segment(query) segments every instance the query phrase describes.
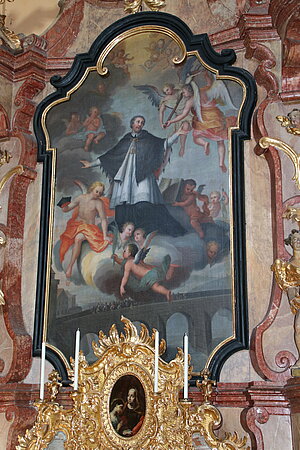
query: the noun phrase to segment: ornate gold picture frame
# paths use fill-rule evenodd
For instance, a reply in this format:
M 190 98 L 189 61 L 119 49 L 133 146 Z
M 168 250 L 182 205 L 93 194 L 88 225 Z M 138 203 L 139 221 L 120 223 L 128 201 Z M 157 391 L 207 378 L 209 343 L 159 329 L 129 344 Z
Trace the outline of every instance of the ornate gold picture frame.
M 38 450 L 46 448 L 53 440 L 58 433 L 63 433 L 64 447 L 69 449 L 102 450 L 132 450 L 151 449 L 155 450 L 172 449 L 193 450 L 193 433 L 200 433 L 209 448 L 233 450 L 239 449 L 250 450 L 246 445 L 246 438 L 240 439 L 237 434 L 223 433 L 219 435 L 214 431 L 221 426 L 221 413 L 211 405 L 206 395 L 204 404 L 196 407 L 188 400 L 179 400 L 179 393 L 183 384 L 183 352 L 179 348 L 175 359 L 168 363 L 159 358 L 158 367 L 158 392 L 154 394 L 154 332 L 151 336 L 143 323 L 139 334 L 129 319 L 123 318 L 124 332 L 119 334 L 115 325 L 112 326 L 107 337 L 103 332 L 99 332 L 99 342 L 92 345 L 98 360 L 90 366 L 81 352 L 79 364 L 79 379 L 78 390 L 71 393 L 74 406 L 70 409 L 63 408 L 57 401 L 59 385 L 58 372 L 52 372 L 48 385 L 49 399 L 35 403 L 38 410 L 38 417 L 32 429 L 27 431 L 24 437 L 20 437 L 17 450 L 26 449 Z M 130 427 L 131 434 L 123 435 L 112 425 L 111 396 L 115 392 L 126 392 L 126 401 L 129 406 L 131 402 L 128 393 L 128 381 L 142 389 L 145 397 L 145 409 L 142 423 L 137 431 L 133 432 L 135 426 Z M 159 346 L 159 355 L 165 351 L 165 343 L 162 339 Z M 117 420 L 122 424 L 124 410 L 117 414 Z M 70 369 L 69 376 L 74 379 L 74 372 Z M 203 387 L 203 393 L 208 392 Z M 191 374 L 192 367 L 188 366 Z

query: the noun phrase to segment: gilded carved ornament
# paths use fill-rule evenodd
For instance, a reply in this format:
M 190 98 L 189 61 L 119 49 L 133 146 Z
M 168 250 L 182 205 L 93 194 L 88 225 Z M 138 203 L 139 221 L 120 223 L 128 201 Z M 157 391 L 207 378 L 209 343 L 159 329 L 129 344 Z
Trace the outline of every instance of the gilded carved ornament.
M 298 229 L 293 229 L 286 240 L 285 238 L 285 244 L 291 246 L 293 252 L 292 256 L 288 261 L 280 259 L 276 259 L 270 268 L 274 273 L 276 281 L 281 290 L 286 292 L 291 310 L 295 316 L 294 325 L 294 336 L 295 342 L 298 352 L 298 358 L 292 369 L 292 375 L 296 376 L 300 376 L 300 288 L 300 208 L 289 206 L 282 217 L 298 224 Z M 300 190 L 300 155 L 291 146 L 280 140 L 267 137 L 260 138 L 259 145 L 263 148 L 267 148 L 273 146 L 284 152 L 290 159 L 294 167 L 294 174 L 292 179 Z M 285 127 L 287 132 L 296 136 L 300 136 L 300 110 L 295 108 L 285 116 L 277 116 L 276 118 L 281 124 L 281 126 Z
M 12 156 L 7 150 L 4 150 L 0 148 L 0 167 L 5 164 L 9 162 Z
M 202 381 L 198 380 L 196 381 L 196 385 L 199 390 L 202 390 L 203 395 L 204 399 L 204 404 L 211 404 L 210 398 L 212 395 L 213 391 L 213 387 L 216 386 L 216 381 L 209 378 L 210 374 L 210 372 L 207 368 L 200 372 L 200 376 L 202 377 Z
M 259 140 L 259 144 L 262 148 L 266 149 L 270 146 L 273 146 L 281 150 L 289 157 L 291 161 L 294 166 L 294 174 L 292 179 L 296 184 L 299 189 L 300 189 L 300 156 L 291 146 L 280 140 L 273 138 L 267 137 L 263 137 Z
M 280 122 L 282 127 L 285 127 L 287 132 L 291 134 L 298 135 L 300 136 L 300 110 L 296 108 L 295 108 L 286 115 L 288 116 L 282 116 L 280 115 L 275 118 Z
M 107 337 L 103 332 L 99 332 L 99 344 L 93 343 L 94 354 L 99 358 L 90 367 L 81 351 L 79 359 L 78 390 L 70 393 L 73 403 L 72 409 L 64 409 L 57 401 L 57 395 L 60 385 L 58 373 L 54 371 L 50 375 L 47 385 L 50 399 L 34 403 L 39 413 L 32 429 L 27 430 L 25 436 L 19 438 L 17 450 L 26 449 L 39 450 L 47 447 L 58 432 L 63 432 L 66 438 L 65 449 L 94 449 L 109 450 L 115 449 L 134 450 L 193 449 L 192 437 L 195 432 L 199 432 L 210 448 L 231 450 L 240 449 L 249 449 L 246 445 L 246 438 L 240 439 L 235 432 L 233 434 L 227 433 L 221 438 L 214 431 L 220 427 L 222 419 L 219 410 L 208 402 L 211 392 L 212 384 L 207 371 L 204 394 L 207 401 L 198 406 L 187 400 L 179 400 L 179 393 L 183 384 L 183 351 L 179 348 L 175 359 L 168 363 L 159 358 L 158 393 L 153 390 L 154 366 L 155 329 L 150 336 L 145 324 L 141 324 L 141 330 L 139 335 L 135 326 L 123 316 L 124 332 L 119 334 L 115 325 L 112 326 Z M 138 400 L 134 412 L 143 404 L 144 409 L 140 416 L 140 427 L 136 433 L 133 428 L 128 434 L 120 432 L 119 424 L 114 423 L 114 412 L 119 400 L 122 410 L 122 399 L 113 397 L 117 386 L 129 379 L 134 380 L 142 387 L 144 401 Z M 130 403 L 129 392 L 136 390 L 135 398 L 138 390 L 127 383 L 128 396 L 122 414 Z M 165 341 L 161 340 L 159 347 L 160 356 L 165 350 Z M 74 362 L 71 358 L 72 368 L 69 372 L 70 378 L 74 380 Z M 191 375 L 192 366 L 188 366 Z
M 4 14 L 0 14 L 0 40 L 1 38 L 3 44 L 15 53 L 19 53 L 23 50 L 20 39 L 14 32 L 8 29 L 5 25 L 5 21 L 6 15 Z M 5 4 L 5 0 L 0 0 L 0 4 Z M 8 0 L 11 1 L 13 0 Z
M 166 0 L 124 0 L 124 8 L 125 12 L 130 13 L 136 13 L 142 11 L 143 5 L 143 1 L 151 11 L 158 11 L 165 7 L 166 5 Z
M 291 246 L 293 251 L 292 257 L 287 261 L 276 259 L 270 269 L 274 272 L 277 283 L 281 289 L 287 292 L 288 297 L 292 313 L 296 315 L 295 320 L 295 340 L 297 348 L 300 353 L 300 336 L 296 331 L 300 326 L 298 314 L 300 309 L 300 298 L 299 294 L 300 278 L 300 208 L 288 207 L 283 216 L 285 218 L 297 223 L 298 225 L 298 230 L 293 230 L 285 241 L 285 244 Z M 283 151 L 290 159 L 294 166 L 294 174 L 293 179 L 300 190 L 300 156 L 291 146 L 280 140 L 268 137 L 264 137 L 260 139 L 259 144 L 263 148 L 267 148 L 271 145 Z M 276 117 L 283 127 L 286 127 L 287 132 L 296 135 L 300 135 L 300 109 L 294 109 L 285 116 L 278 116 Z M 294 367 L 300 367 L 300 362 L 299 358 Z
M 283 217 L 291 220 L 298 224 L 298 230 L 293 229 L 286 240 L 285 238 L 285 244 L 291 246 L 293 253 L 291 258 L 287 261 L 280 259 L 276 259 L 271 267 L 271 269 L 274 273 L 276 281 L 280 288 L 287 293 L 289 304 L 292 312 L 295 316 L 294 325 L 294 336 L 295 342 L 298 352 L 298 358 L 295 364 L 292 368 L 292 375 L 296 376 L 300 376 L 300 208 L 289 207 L 284 214 Z

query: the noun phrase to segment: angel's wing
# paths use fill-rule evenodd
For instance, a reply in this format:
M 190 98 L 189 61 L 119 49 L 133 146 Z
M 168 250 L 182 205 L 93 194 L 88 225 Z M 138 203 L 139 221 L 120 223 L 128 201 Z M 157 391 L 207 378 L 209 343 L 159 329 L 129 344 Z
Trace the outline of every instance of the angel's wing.
M 196 57 L 192 57 L 191 59 L 189 58 L 184 66 L 178 71 L 178 75 L 180 80 L 180 85 L 186 84 L 190 84 L 193 79 L 198 75 L 202 74 L 206 69 L 205 68 Z
M 147 95 L 149 100 L 150 100 L 152 105 L 158 108 L 163 98 L 163 96 L 158 90 L 155 86 L 149 85 L 135 85 L 134 87 L 138 90 Z
M 141 261 L 143 261 L 149 252 L 150 250 L 149 245 L 152 240 L 157 233 L 157 231 L 153 231 L 147 235 L 144 243 L 143 248 L 140 249 L 136 255 L 134 261 L 135 264 L 137 264 Z
M 196 112 L 197 117 L 200 122 L 202 122 L 201 105 L 201 101 L 199 89 L 197 85 L 194 81 L 191 81 L 190 83 L 193 89 L 194 95 L 194 105 Z
M 112 230 L 113 234 L 112 250 L 112 254 L 115 254 L 116 250 L 118 246 L 118 233 L 119 235 L 118 227 L 116 225 L 112 224 L 110 226 Z M 113 260 L 113 264 L 114 266 L 114 262 Z
M 195 56 L 190 56 L 192 57 L 188 57 L 185 63 L 177 67 L 177 72 L 179 79 L 179 83 L 183 85 L 184 84 L 186 84 L 190 82 L 189 77 L 190 76 L 196 72 L 198 73 L 198 70 L 200 70 L 201 65 L 199 61 Z
M 231 97 L 227 88 L 225 84 L 222 80 L 215 80 L 212 85 L 207 91 L 207 95 L 209 100 L 218 99 L 219 103 L 223 103 L 225 105 L 230 109 L 238 110 L 236 109 L 238 109 L 233 103 Z
M 202 184 L 198 186 L 197 190 L 198 194 L 200 194 L 201 195 L 203 190 L 206 185 L 204 184 Z
M 137 264 L 138 264 L 145 259 L 150 250 L 150 248 L 148 248 L 142 247 L 137 253 L 134 259 L 134 263 Z
M 74 184 L 78 186 L 81 190 L 83 194 L 86 194 L 87 192 L 87 187 L 81 180 L 77 180 L 77 179 L 73 181 Z
M 154 231 L 150 233 L 146 236 L 146 237 L 143 247 L 147 249 L 150 244 L 150 243 L 154 237 L 157 233 L 159 231 Z

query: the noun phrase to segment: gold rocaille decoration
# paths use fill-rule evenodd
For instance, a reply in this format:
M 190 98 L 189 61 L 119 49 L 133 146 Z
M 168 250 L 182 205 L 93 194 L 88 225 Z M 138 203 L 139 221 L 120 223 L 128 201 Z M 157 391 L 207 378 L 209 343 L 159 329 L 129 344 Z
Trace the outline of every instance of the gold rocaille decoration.
M 216 386 L 216 381 L 209 378 L 210 374 L 210 371 L 206 368 L 201 372 L 200 373 L 201 378 L 202 376 L 202 381 L 197 380 L 196 383 L 197 388 L 202 391 L 204 399 L 204 404 L 211 404 L 210 398 L 211 398 L 213 391 L 213 387 Z
M 284 142 L 280 140 L 268 137 L 262 137 L 259 141 L 259 145 L 263 148 L 265 149 L 269 147 L 269 146 L 273 146 L 280 149 L 281 150 L 289 157 L 294 166 L 295 171 L 292 179 L 296 184 L 299 189 L 300 189 L 300 161 L 299 159 L 300 157 L 296 151 L 290 146 Z
M 14 53 L 19 53 L 23 50 L 20 39 L 14 32 L 8 29 L 5 25 L 5 21 L 6 15 L 2 14 L 0 14 L 0 37 L 5 45 L 11 49 Z
M 130 13 L 136 13 L 142 11 L 142 9 L 143 1 L 151 11 L 158 11 L 165 7 L 166 5 L 166 0 L 125 0 L 124 3 L 124 8 L 125 12 Z
M 4 150 L 0 148 L 0 167 L 5 164 L 9 163 L 10 160 L 12 156 L 7 150 Z
M 275 118 L 280 122 L 282 127 L 285 127 L 287 132 L 291 134 L 300 136 L 300 110 L 296 108 L 295 108 L 286 115 L 288 116 L 283 116 L 279 115 Z
M 283 215 L 283 218 L 290 220 L 297 223 L 299 229 L 300 231 L 300 208 L 297 208 L 293 206 L 289 206 L 286 210 Z
M 70 394 L 74 404 L 71 409 L 64 409 L 56 400 L 60 382 L 57 372 L 52 372 L 47 386 L 50 394 L 49 400 L 35 402 L 38 413 L 34 426 L 26 432 L 25 437 L 19 437 L 19 443 L 16 450 L 27 449 L 37 450 L 46 448 L 58 432 L 64 432 L 66 439 L 64 446 L 69 449 L 130 450 L 169 450 L 193 450 L 192 435 L 197 432 L 201 434 L 210 448 L 228 450 L 245 449 L 246 438 L 241 439 L 235 434 L 226 433 L 222 439 L 213 431 L 221 425 L 221 415 L 217 408 L 207 403 L 198 406 L 189 401 L 179 400 L 179 393 L 183 384 L 183 352 L 180 348 L 174 360 L 168 363 L 159 358 L 158 385 L 158 393 L 153 390 L 155 331 L 150 335 L 145 325 L 141 324 L 141 330 L 138 334 L 136 327 L 127 319 L 122 317 L 124 332 L 119 334 L 115 325 L 112 326 L 107 337 L 103 332 L 99 332 L 99 344 L 93 343 L 94 352 L 99 359 L 89 366 L 82 352 L 80 352 L 79 363 L 78 390 Z M 140 429 L 129 437 L 119 434 L 113 426 L 110 411 L 111 396 L 117 383 L 122 382 L 122 378 L 134 377 L 143 388 L 145 401 L 144 418 Z M 162 339 L 159 346 L 160 355 L 165 351 L 166 345 Z M 74 371 L 70 368 L 69 377 L 74 380 Z M 74 369 L 74 360 L 70 361 Z M 191 375 L 192 366 L 188 366 Z
M 295 342 L 298 352 L 298 359 L 292 368 L 292 375 L 296 376 L 300 376 L 300 208 L 288 207 L 283 217 L 292 220 L 298 224 L 298 230 L 293 229 L 286 240 L 285 238 L 285 244 L 291 246 L 293 253 L 291 257 L 288 261 L 280 259 L 276 259 L 271 267 L 271 269 L 274 273 L 276 281 L 281 290 L 285 291 L 287 295 L 291 311 L 295 315 L 294 326 L 294 336 Z
M 59 389 L 62 385 L 61 381 L 61 377 L 60 377 L 58 372 L 54 370 L 52 370 L 52 371 L 48 376 L 48 380 L 49 380 L 46 384 L 48 390 L 50 395 L 50 402 L 55 402 L 58 394 L 59 393 Z
M 280 259 L 276 259 L 271 267 L 271 268 L 274 273 L 277 283 L 281 289 L 287 292 L 291 289 L 299 288 L 300 284 L 300 208 L 288 207 L 282 217 L 292 220 L 298 224 L 298 230 L 293 229 L 286 240 L 285 238 L 285 244 L 291 246 L 293 253 L 291 257 L 288 261 Z M 290 305 L 293 313 L 296 314 L 299 309 L 300 305 L 298 306 L 294 305 L 294 298 Z M 298 300 L 296 304 L 300 301 L 299 292 L 298 293 Z

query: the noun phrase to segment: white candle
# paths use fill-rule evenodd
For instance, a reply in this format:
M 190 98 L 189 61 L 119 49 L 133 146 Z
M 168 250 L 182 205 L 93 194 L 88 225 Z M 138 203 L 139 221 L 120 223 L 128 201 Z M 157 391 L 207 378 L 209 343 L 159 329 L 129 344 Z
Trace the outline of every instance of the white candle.
M 188 336 L 185 332 L 184 337 L 184 391 L 183 395 L 184 399 L 188 399 Z
M 80 331 L 78 328 L 76 332 L 75 347 L 75 355 L 74 374 L 74 390 L 77 391 L 78 389 L 78 377 L 79 361 L 79 357 L 80 339 Z
M 46 347 L 45 346 L 45 342 L 42 342 L 41 358 L 40 369 L 40 400 L 43 401 L 44 399 L 44 387 L 45 369 L 45 351 Z
M 157 330 L 155 333 L 155 350 L 154 369 L 154 393 L 157 393 L 158 391 L 158 367 L 159 349 L 159 333 Z

